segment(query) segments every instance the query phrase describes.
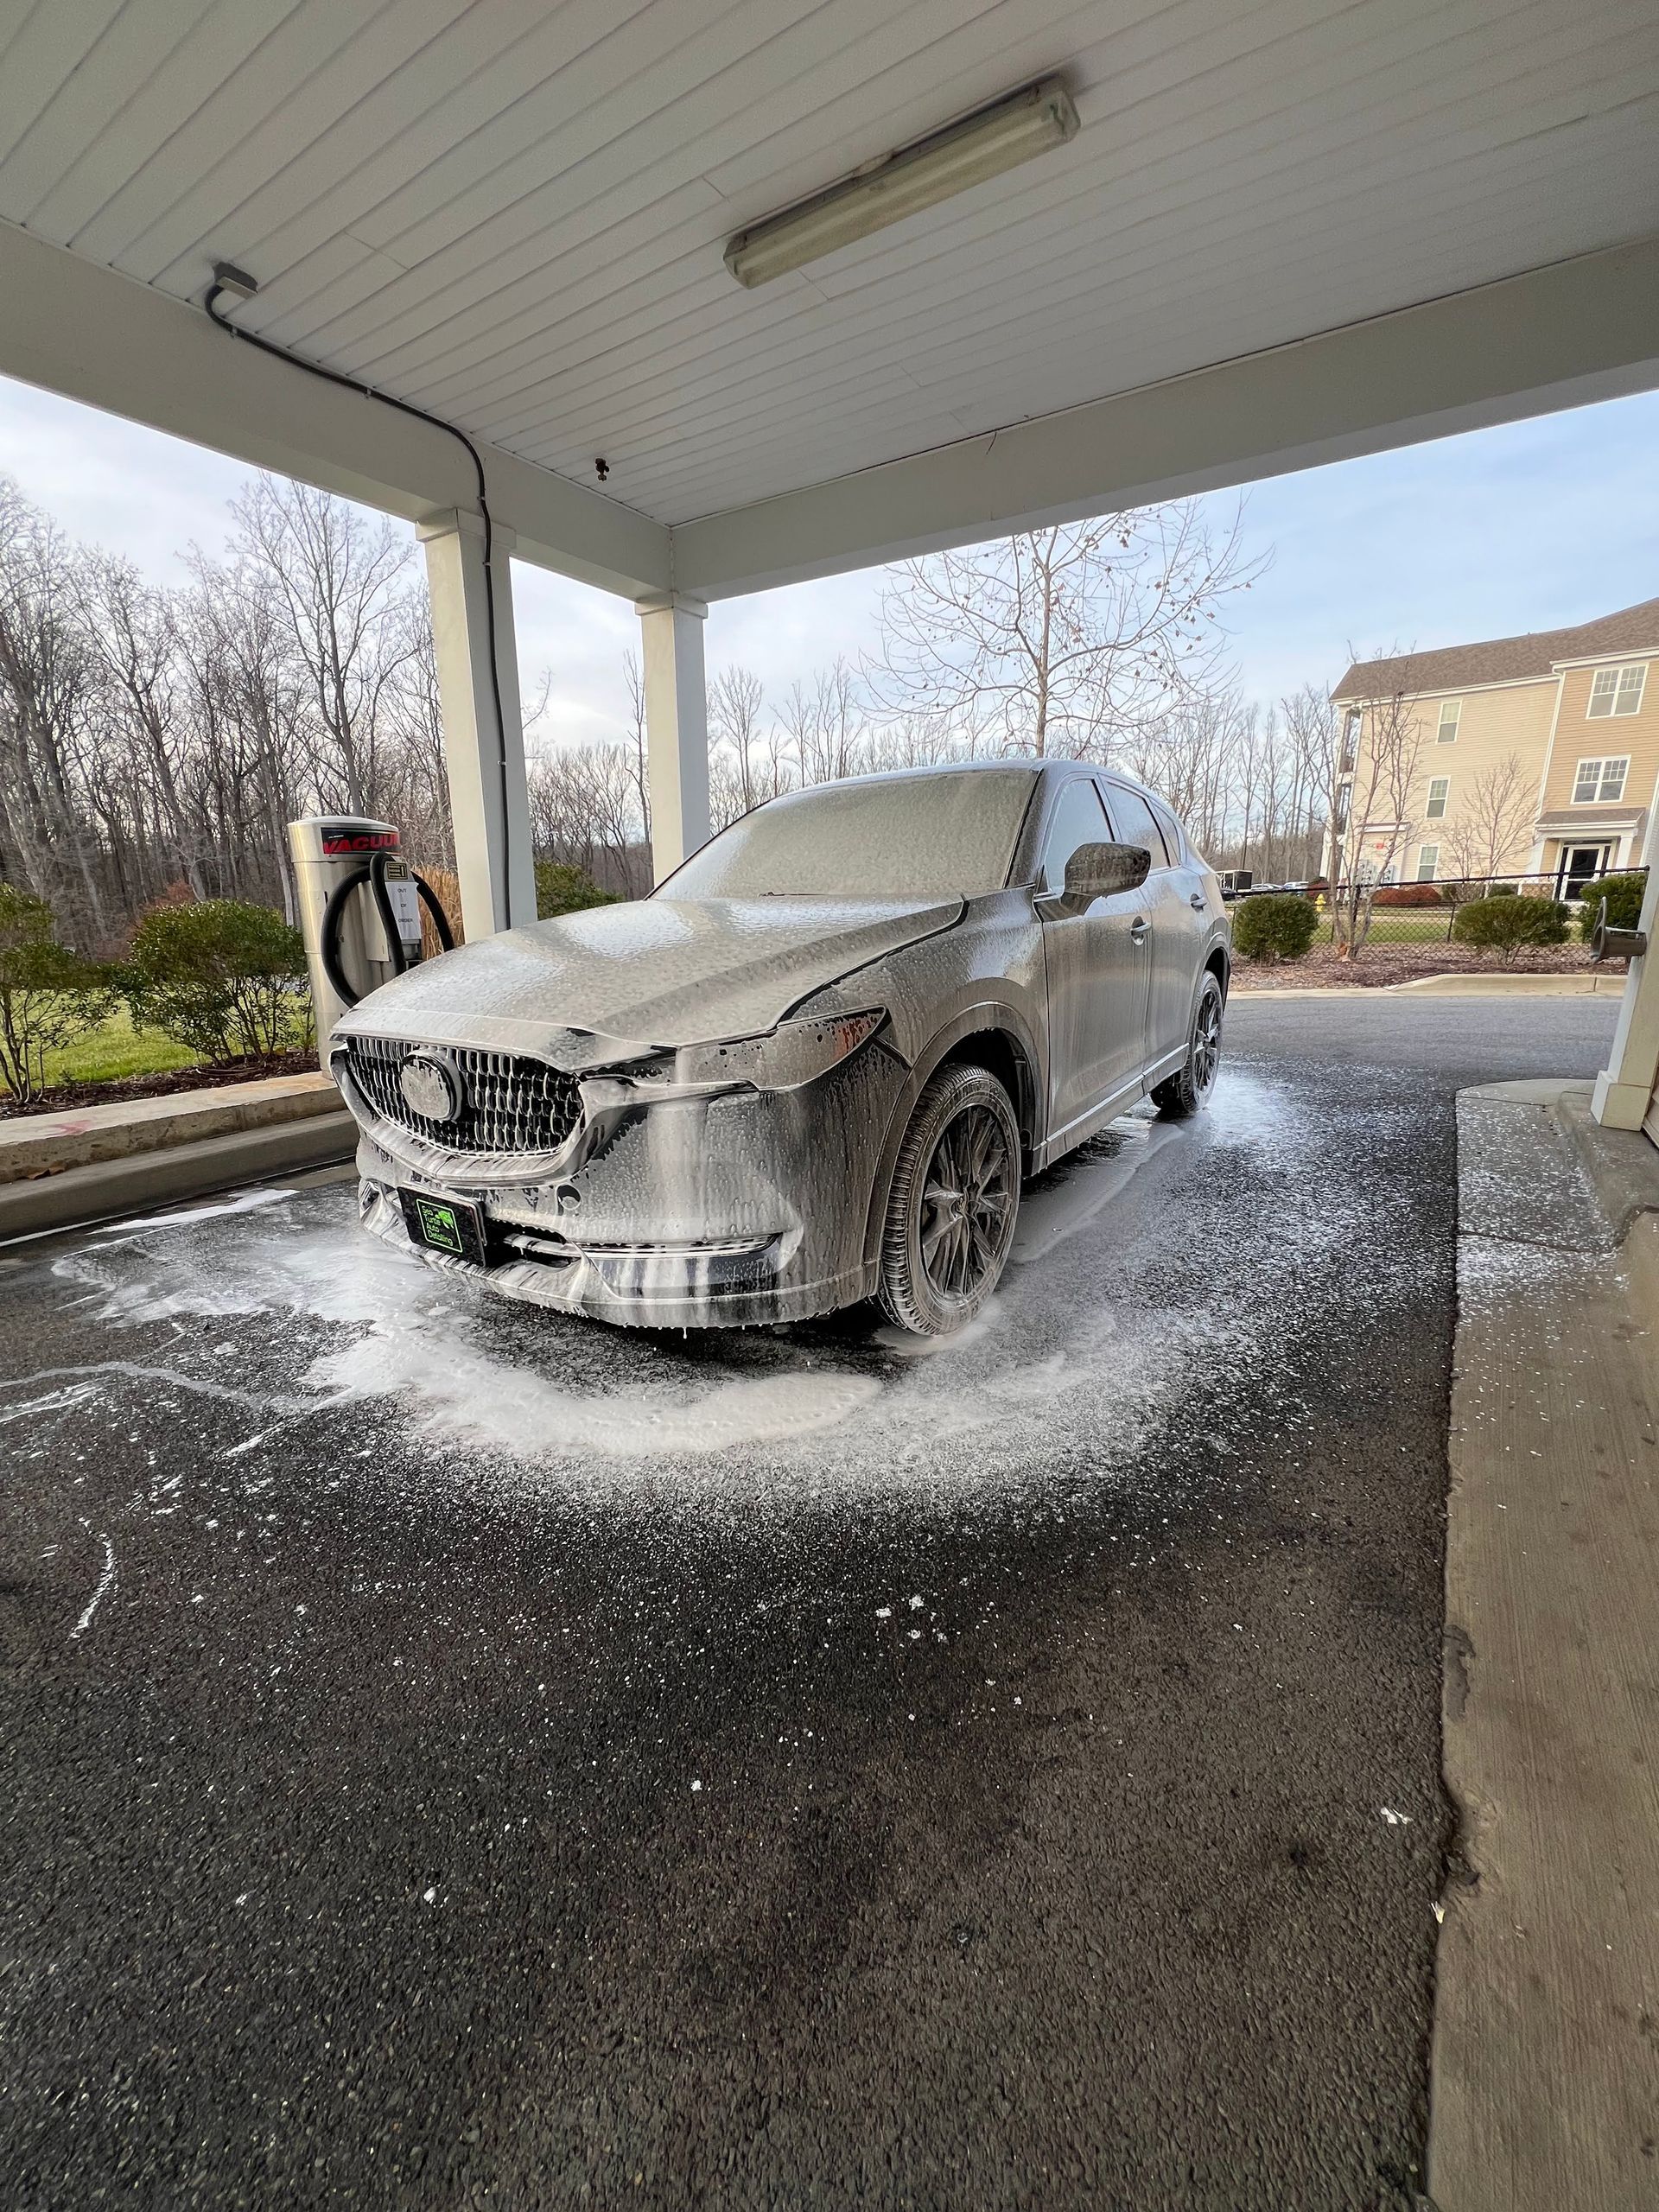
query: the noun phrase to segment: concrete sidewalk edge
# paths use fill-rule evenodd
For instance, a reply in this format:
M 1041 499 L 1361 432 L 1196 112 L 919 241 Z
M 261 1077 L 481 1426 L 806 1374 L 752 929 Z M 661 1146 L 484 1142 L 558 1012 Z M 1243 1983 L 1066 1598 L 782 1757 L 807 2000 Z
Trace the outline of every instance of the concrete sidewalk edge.
M 11 1116 L 0 1122 L 0 1186 L 101 1161 L 149 1154 L 212 1137 L 338 1112 L 341 1103 L 336 1085 L 321 1071 L 297 1075 L 203 1087 L 45 1113 Z
M 353 1116 L 344 1108 L 263 1128 L 236 1130 L 154 1151 L 72 1167 L 54 1175 L 0 1185 L 0 1243 L 88 1224 L 159 1203 L 202 1196 L 264 1177 L 348 1160 L 355 1150 L 358 1132 Z
M 1431 2067 L 1428 2186 L 1438 2212 L 1596 2212 L 1659 2196 L 1659 1777 L 1651 1758 L 1651 1692 L 1659 1662 L 1659 1152 L 1640 1135 L 1597 1128 L 1584 1084 L 1515 1083 L 1465 1091 L 1459 1098 L 1459 1305 L 1450 1441 L 1442 1764 L 1459 1825 L 1439 1943 Z
M 1626 979 L 1622 973 L 1529 975 L 1475 974 L 1452 971 L 1398 983 L 1253 987 L 1239 984 L 1236 975 L 1231 996 L 1232 1004 L 1293 998 L 1368 999 L 1386 1000 L 1399 994 L 1417 996 L 1599 996 L 1611 1001 L 1622 995 Z

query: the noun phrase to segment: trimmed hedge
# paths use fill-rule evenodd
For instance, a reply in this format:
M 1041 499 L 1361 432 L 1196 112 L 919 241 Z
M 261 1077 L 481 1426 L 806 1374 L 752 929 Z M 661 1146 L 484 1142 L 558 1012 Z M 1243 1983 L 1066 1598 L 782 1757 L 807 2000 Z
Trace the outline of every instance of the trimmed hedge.
M 215 1064 L 243 1056 L 268 1057 L 309 1043 L 313 1022 L 302 934 L 271 908 L 230 899 L 149 907 L 135 925 L 124 981 L 136 1027 L 162 1030 Z
M 1638 926 L 1647 875 L 1644 869 L 1601 877 L 1584 885 L 1582 894 L 1585 903 L 1579 924 L 1580 938 L 1588 944 L 1599 919 L 1599 903 L 1605 899 L 1609 926 L 1633 930 Z
M 1233 944 L 1237 955 L 1247 959 L 1271 962 L 1300 957 L 1307 952 L 1318 927 L 1318 914 L 1310 900 L 1298 893 L 1268 893 L 1240 899 L 1233 912 Z
M 1440 887 L 1433 882 L 1414 882 L 1381 887 L 1373 895 L 1373 904 L 1375 907 L 1419 908 L 1443 906 L 1445 902 Z
M 1561 901 L 1543 898 L 1501 894 L 1471 901 L 1458 909 L 1452 930 L 1457 941 L 1498 951 L 1508 963 L 1522 947 L 1561 944 L 1568 938 L 1568 910 Z

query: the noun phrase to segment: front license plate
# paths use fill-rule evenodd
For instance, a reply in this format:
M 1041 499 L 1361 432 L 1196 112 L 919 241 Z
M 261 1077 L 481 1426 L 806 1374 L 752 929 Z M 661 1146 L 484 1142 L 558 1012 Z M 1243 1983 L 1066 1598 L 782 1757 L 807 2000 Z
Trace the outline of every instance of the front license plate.
M 488 1264 L 485 1221 L 481 1208 L 471 1202 L 436 1197 L 404 1189 L 398 1193 L 410 1240 L 420 1247 L 482 1266 Z

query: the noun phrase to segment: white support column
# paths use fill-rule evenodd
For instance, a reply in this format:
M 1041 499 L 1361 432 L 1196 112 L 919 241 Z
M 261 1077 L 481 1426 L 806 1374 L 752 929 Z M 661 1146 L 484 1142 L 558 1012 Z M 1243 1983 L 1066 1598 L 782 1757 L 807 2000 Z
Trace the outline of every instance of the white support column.
M 709 836 L 709 758 L 703 636 L 707 604 L 677 594 L 637 601 L 641 624 L 654 878 L 659 883 Z
M 510 572 L 512 533 L 495 526 L 491 579 L 493 588 L 495 667 L 492 672 L 483 524 L 473 513 L 452 511 L 424 518 L 416 527 L 426 556 L 463 922 L 469 941 L 536 918 L 537 904 Z
M 1603 1126 L 1633 1130 L 1641 1128 L 1655 1105 L 1656 1084 L 1659 1082 L 1659 795 L 1650 809 L 1643 858 L 1649 872 L 1638 926 L 1646 933 L 1651 950 L 1631 962 L 1608 1065 L 1597 1077 L 1592 1099 L 1593 1117 Z

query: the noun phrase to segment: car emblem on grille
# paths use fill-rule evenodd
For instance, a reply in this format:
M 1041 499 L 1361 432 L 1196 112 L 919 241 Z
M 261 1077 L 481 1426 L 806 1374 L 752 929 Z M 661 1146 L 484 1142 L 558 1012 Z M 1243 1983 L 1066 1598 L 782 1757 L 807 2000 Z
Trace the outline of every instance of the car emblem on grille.
M 442 1123 L 452 1122 L 460 1117 L 466 1099 L 458 1069 L 448 1059 L 435 1052 L 421 1052 L 410 1055 L 403 1064 L 398 1079 L 403 1098 L 412 1111 L 423 1119 Z

